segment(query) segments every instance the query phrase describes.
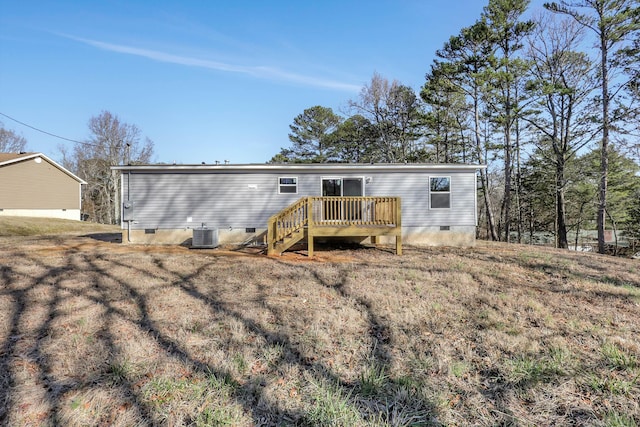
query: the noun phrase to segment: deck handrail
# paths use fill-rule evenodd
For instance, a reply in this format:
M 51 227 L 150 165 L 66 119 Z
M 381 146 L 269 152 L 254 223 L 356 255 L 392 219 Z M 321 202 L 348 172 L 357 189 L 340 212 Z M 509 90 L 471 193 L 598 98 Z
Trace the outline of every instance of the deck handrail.
M 276 214 L 272 215 L 268 221 L 268 236 L 271 241 L 276 242 L 299 230 L 304 228 L 308 223 L 307 207 L 308 201 L 308 197 L 303 197 Z
M 273 254 L 283 250 L 308 235 L 310 257 L 313 251 L 313 236 L 329 235 L 356 236 L 377 236 L 392 235 L 396 236 L 397 252 L 401 254 L 401 199 L 397 197 L 351 196 L 310 196 L 301 198 L 278 213 L 271 216 L 268 221 L 267 234 L 268 253 Z
M 399 225 L 400 215 L 400 197 L 349 196 L 326 196 L 322 197 L 318 196 L 309 197 L 313 215 L 311 225 L 317 226 L 330 225 L 395 226 Z

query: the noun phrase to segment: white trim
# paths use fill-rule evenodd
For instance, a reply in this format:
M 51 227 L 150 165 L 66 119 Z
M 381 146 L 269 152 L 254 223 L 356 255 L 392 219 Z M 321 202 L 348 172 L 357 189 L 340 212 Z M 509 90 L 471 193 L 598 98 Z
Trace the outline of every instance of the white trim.
M 120 174 L 120 199 L 124 198 L 124 174 Z M 120 224 L 123 225 L 125 221 L 123 221 L 124 213 L 124 200 L 122 200 L 121 199 L 119 208 L 120 210 Z M 130 188 L 131 183 L 129 182 L 130 178 L 130 174 L 127 178 L 129 187 Z M 127 194 L 127 199 L 130 200 L 130 194 Z
M 478 176 L 477 172 L 474 176 L 474 210 L 475 226 L 478 227 L 478 219 L 479 221 L 478 214 L 478 195 L 477 191 L 478 187 Z
M 81 184 L 86 184 L 88 183 L 75 175 L 71 172 L 43 154 L 38 152 L 39 153 L 26 153 L 23 155 L 6 161 L 0 162 L 0 166 L 3 166 L 24 161 L 26 160 L 38 158 L 39 157 L 46 160 L 49 163 Z
M 278 190 L 278 194 L 298 194 L 299 177 L 295 176 L 278 176 L 278 182 L 277 180 Z M 282 179 L 293 179 L 295 180 L 295 184 L 281 184 L 280 180 Z M 293 187 L 295 188 L 295 192 L 281 192 L 281 190 L 282 186 L 287 187 Z
M 41 218 L 53 218 L 80 221 L 81 219 L 81 213 L 79 209 L 62 209 L 64 208 L 56 209 L 19 209 L 5 208 L 0 210 L 0 216 L 36 217 Z
M 428 179 L 428 202 L 430 210 L 442 210 L 451 209 L 452 205 L 452 200 L 451 196 L 452 192 L 452 183 L 451 176 L 441 175 L 430 175 Z M 431 179 L 433 179 L 444 178 L 448 179 L 449 185 L 449 191 L 437 191 L 432 193 L 437 194 L 449 194 L 449 207 L 443 208 L 437 208 L 432 206 L 432 202 L 431 195 L 432 197 L 431 183 Z

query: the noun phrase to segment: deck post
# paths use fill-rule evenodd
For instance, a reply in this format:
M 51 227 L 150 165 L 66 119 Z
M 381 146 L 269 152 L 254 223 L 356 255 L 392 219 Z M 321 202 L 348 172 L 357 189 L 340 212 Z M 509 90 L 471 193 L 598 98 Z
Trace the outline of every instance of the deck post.
M 314 220 L 313 217 L 313 201 L 312 197 L 308 197 L 306 202 L 307 224 L 307 233 L 308 255 L 309 258 L 313 257 L 314 248 L 313 235 Z
M 275 254 L 274 245 L 275 247 L 275 238 L 276 230 L 274 217 L 270 217 L 268 222 L 267 233 L 267 255 L 271 256 Z
M 402 232 L 401 209 L 401 198 L 396 197 L 396 226 L 398 230 L 397 232 L 399 233 L 396 237 L 396 255 L 402 255 Z

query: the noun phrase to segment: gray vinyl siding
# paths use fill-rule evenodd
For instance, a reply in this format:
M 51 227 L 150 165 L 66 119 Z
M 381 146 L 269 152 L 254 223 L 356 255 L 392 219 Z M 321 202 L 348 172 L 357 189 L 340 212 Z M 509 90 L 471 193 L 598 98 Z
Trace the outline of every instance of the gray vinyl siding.
M 432 172 L 416 173 L 387 173 L 371 175 L 371 182 L 366 186 L 367 196 L 398 196 L 402 198 L 402 226 L 410 227 L 439 226 L 443 225 L 456 226 L 476 226 L 476 175 L 472 172 L 463 172 L 440 170 Z M 429 176 L 449 176 L 451 180 L 451 209 L 429 209 Z
M 126 201 L 128 187 L 131 192 L 130 198 L 134 203 L 134 218 L 133 229 L 157 228 L 162 229 L 175 229 L 198 226 L 204 222 L 210 227 L 225 228 L 265 227 L 269 217 L 301 197 L 299 184 L 299 194 L 278 194 L 277 175 L 254 174 L 152 173 L 132 173 L 130 187 L 127 183 L 128 175 L 123 176 L 124 197 Z M 186 220 L 190 217 L 192 222 Z
M 208 227 L 223 228 L 265 228 L 269 217 L 302 197 L 321 194 L 321 181 L 323 177 L 360 177 L 365 179 L 365 196 L 398 196 L 402 198 L 402 226 L 475 226 L 475 194 L 476 182 L 475 173 L 471 171 L 448 171 L 440 169 L 433 172 L 374 173 L 370 170 L 351 173 L 308 173 L 275 171 L 271 172 L 166 172 L 132 172 L 130 184 L 127 172 L 123 172 L 123 200 L 129 199 L 134 202 L 134 221 L 131 225 L 132 229 L 178 229 L 198 226 L 204 222 Z M 430 210 L 428 200 L 429 176 L 451 176 L 451 209 Z M 278 177 L 298 177 L 298 194 L 278 194 Z M 186 222 L 190 216 L 193 222 Z

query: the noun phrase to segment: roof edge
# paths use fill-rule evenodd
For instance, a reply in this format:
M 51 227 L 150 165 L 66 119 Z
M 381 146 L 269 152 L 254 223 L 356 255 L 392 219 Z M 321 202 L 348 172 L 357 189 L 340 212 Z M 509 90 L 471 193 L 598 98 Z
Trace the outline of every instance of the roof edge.
M 298 163 L 300 164 L 183 164 L 126 165 L 111 166 L 111 170 L 130 171 L 224 171 L 244 172 L 267 170 L 308 171 L 325 170 L 365 170 L 380 171 L 385 170 L 404 171 L 437 169 L 446 169 L 473 170 L 486 169 L 488 165 L 456 164 L 397 163 L 356 164 L 352 163 L 326 163 L 322 164 L 318 163 L 310 164 Z
M 38 152 L 32 153 L 25 153 L 24 156 L 17 157 L 0 163 L 0 166 L 10 165 L 11 164 L 21 162 L 26 160 L 33 159 L 40 157 L 44 159 L 49 163 L 81 184 L 87 184 L 87 182 L 77 176 L 47 156 L 42 153 Z

